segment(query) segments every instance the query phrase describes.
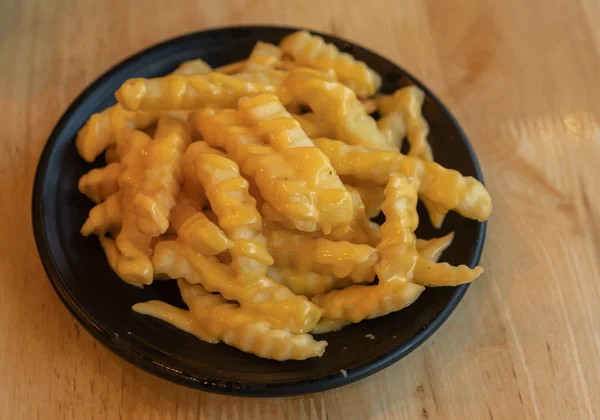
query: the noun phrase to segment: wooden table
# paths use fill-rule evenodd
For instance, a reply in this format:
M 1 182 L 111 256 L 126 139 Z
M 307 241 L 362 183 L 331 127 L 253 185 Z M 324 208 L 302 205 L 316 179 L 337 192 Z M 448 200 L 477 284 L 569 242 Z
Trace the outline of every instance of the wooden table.
M 443 419 L 594 418 L 600 410 L 600 237 L 600 105 L 600 3 L 596 0 L 489 0 L 249 1 L 156 1 L 90 0 L 22 1 L 0 1 L 0 151 L 0 221 L 0 419 L 178 418 L 265 419 L 327 418 L 332 419 Z M 478 154 L 495 204 L 482 263 L 487 272 L 471 289 L 451 319 L 418 350 L 386 370 L 350 386 L 309 396 L 268 400 L 221 397 L 184 388 L 146 374 L 111 354 L 79 326 L 52 291 L 36 252 L 29 215 L 31 191 L 37 161 L 47 137 L 63 111 L 82 89 L 116 62 L 141 49 L 172 36 L 209 27 L 247 23 L 272 23 L 311 27 L 357 41 L 398 62 L 430 86 L 453 111 L 468 134 Z

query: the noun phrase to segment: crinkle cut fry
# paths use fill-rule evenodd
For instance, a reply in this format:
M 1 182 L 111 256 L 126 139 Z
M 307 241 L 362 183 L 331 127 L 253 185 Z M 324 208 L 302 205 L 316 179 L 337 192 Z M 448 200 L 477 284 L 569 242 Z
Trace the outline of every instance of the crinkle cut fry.
M 209 334 L 190 312 L 189 310 L 184 310 L 164 302 L 155 300 L 137 303 L 132 306 L 132 309 L 139 314 L 150 316 L 170 324 L 176 328 L 193 335 L 203 341 L 210 343 L 219 343 L 219 339 Z
M 246 95 L 264 92 L 275 92 L 275 87 L 245 81 L 228 75 L 217 73 L 210 73 L 202 75 L 191 75 L 187 76 L 173 75 L 151 79 L 136 78 L 128 80 L 116 91 L 115 95 L 120 104 L 127 110 L 135 111 L 139 110 L 156 111 L 189 110 L 207 106 L 228 107 L 235 107 L 239 98 Z
M 131 112 L 124 110 L 119 103 L 91 116 L 86 123 L 80 130 L 77 135 L 76 142 L 76 146 L 80 156 L 88 162 L 92 162 L 109 146 L 115 144 L 116 140 L 116 133 L 124 128 L 142 129 L 145 128 L 157 120 L 158 115 L 154 113 L 138 112 Z
M 410 305 L 418 298 L 425 288 L 410 282 L 393 282 L 386 284 L 371 286 L 356 285 L 340 290 L 335 290 L 313 297 L 312 301 L 323 310 L 323 319 L 333 319 L 357 323 L 365 319 L 370 319 L 386 315 L 400 310 Z
M 435 262 L 437 262 L 443 252 L 452 244 L 454 237 L 454 231 L 442 237 L 429 239 L 417 239 L 416 245 L 419 256 L 421 258 Z
M 117 145 L 120 150 L 119 154 L 123 156 L 122 161 L 124 170 L 119 179 L 119 187 L 123 197 L 123 224 L 115 242 L 120 253 L 116 266 L 117 273 L 126 282 L 138 286 L 151 284 L 153 280 L 153 268 L 149 256 L 151 252 L 151 237 L 140 232 L 137 227 L 134 206 L 134 197 L 141 187 L 143 181 L 147 151 L 151 140 L 149 136 L 139 130 L 125 129 L 117 133 Z
M 122 193 L 118 192 L 108 197 L 105 201 L 98 204 L 91 209 L 87 218 L 80 231 L 83 236 L 88 236 L 92 234 L 102 235 L 108 232 L 118 231 L 121 227 L 123 220 Z
M 484 272 L 483 268 L 478 266 L 474 268 L 470 268 L 465 265 L 453 266 L 445 262 L 437 263 L 433 261 L 419 258 L 415 266 L 414 273 L 414 283 L 429 287 L 454 286 L 472 282 Z
M 404 282 L 411 281 L 411 275 L 418 256 L 416 248 L 416 237 L 414 233 L 418 225 L 419 219 L 417 211 L 417 192 L 413 184 L 404 176 L 392 173 L 385 190 L 385 199 L 382 205 L 382 210 L 387 219 L 380 228 L 381 240 L 377 248 L 380 257 L 375 267 L 380 284 L 399 281 Z
M 277 266 L 281 268 L 292 267 L 301 272 L 313 271 L 323 274 L 332 274 L 339 278 L 349 277 L 355 283 L 371 282 L 374 277 L 374 265 L 377 261 L 378 257 L 377 251 L 370 245 L 356 244 L 345 241 L 334 242 L 323 238 L 313 238 L 305 234 L 295 233 L 284 230 L 267 229 L 266 233 L 269 250 L 273 256 Z
M 313 301 L 323 309 L 323 318 L 338 319 L 356 323 L 368 318 L 375 318 L 401 309 L 413 303 L 425 288 L 412 283 L 412 272 L 417 259 L 415 230 L 418 224 L 418 216 L 416 211 L 417 197 L 416 189 L 405 177 L 394 173 L 390 177 L 385 193 L 386 199 L 381 207 L 387 219 L 381 228 L 382 239 L 377 248 L 379 260 L 374 266 L 380 282 L 375 286 L 352 286 L 343 290 L 336 290 L 314 297 Z
M 295 294 L 305 296 L 309 298 L 333 289 L 348 287 L 354 283 L 350 278 L 338 278 L 331 274 L 323 274 L 310 271 L 301 271 L 290 267 L 282 268 L 271 266 L 267 271 L 267 276 L 274 281 L 287 287 Z
M 231 267 L 216 262 L 214 257 L 206 257 L 196 253 L 183 244 L 177 241 L 163 241 L 156 245 L 152 261 L 157 272 L 166 274 L 172 278 L 184 278 L 192 284 L 202 284 L 208 291 L 221 293 L 226 300 L 236 300 L 245 308 L 262 313 L 273 328 L 289 328 L 292 333 L 302 333 L 310 331 L 321 316 L 320 310 L 304 297 L 297 296 L 284 286 L 280 285 L 265 277 L 245 284 L 239 283 Z
M 226 234 L 201 211 L 197 210 L 191 203 L 186 194 L 181 193 L 179 198 L 171 213 L 171 224 L 177 233 L 179 239 L 187 244 L 191 249 L 200 254 L 210 256 L 219 254 L 231 248 L 233 244 Z
M 407 129 L 408 140 L 410 144 L 410 149 L 408 154 L 429 161 L 433 161 L 433 156 L 431 148 L 427 139 L 429 132 L 429 126 L 422 114 L 422 108 L 425 96 L 424 92 L 416 86 L 410 86 L 397 90 L 393 95 L 393 99 L 396 104 L 396 108 L 401 110 L 405 116 Z M 427 198 L 422 197 L 422 200 L 427 210 L 433 226 L 437 228 L 441 227 L 447 213 L 447 210 L 438 206 Z
M 92 162 L 106 149 L 115 144 L 116 140 L 116 133 L 123 128 L 144 129 L 156 122 L 159 117 L 159 113 L 137 112 L 125 111 L 121 105 L 117 104 L 106 109 L 99 113 L 93 114 L 83 127 L 79 132 L 76 141 L 76 145 L 80 155 L 88 162 Z M 184 75 L 199 74 L 207 73 L 211 71 L 210 66 L 200 59 L 183 62 L 172 74 Z M 112 153 L 107 158 L 107 162 L 114 157 Z
M 244 70 L 250 72 L 258 72 L 274 68 L 280 61 L 282 56 L 282 50 L 276 45 L 260 41 L 258 41 L 251 52 L 246 63 Z
M 197 322 L 203 326 L 210 334 L 228 344 L 245 352 L 251 353 L 263 358 L 278 360 L 302 360 L 312 357 L 320 357 L 324 352 L 327 343 L 323 341 L 317 342 L 308 334 L 293 334 L 284 330 L 271 329 L 265 322 L 263 318 L 236 304 L 228 303 L 222 296 L 209 293 L 202 285 L 193 285 L 179 278 L 178 283 L 182 298 Z
M 143 182 L 134 199 L 134 209 L 136 216 L 136 224 L 139 231 L 149 236 L 155 237 L 165 233 L 169 225 L 169 216 L 180 192 L 180 186 L 183 180 L 183 175 L 181 166 L 182 156 L 191 140 L 189 133 L 184 122 L 169 116 L 162 116 L 159 120 L 154 140 L 148 148 L 147 161 Z
M 298 62 L 321 70 L 334 69 L 341 81 L 352 89 L 357 95 L 365 97 L 373 95 L 378 89 L 381 83 L 381 77 L 374 71 L 367 66 L 364 62 L 356 60 L 352 55 L 340 52 L 334 44 L 326 43 L 322 37 L 313 35 L 306 31 L 299 31 L 285 37 L 281 42 L 280 46 L 285 53 L 289 54 Z
M 428 287 L 449 286 L 454 286 L 471 282 L 484 272 L 481 267 L 476 267 L 472 269 L 464 265 L 455 266 L 445 263 L 439 263 L 437 262 L 442 252 L 450 246 L 454 237 L 454 232 L 443 237 L 427 240 L 417 239 L 417 249 L 419 253 L 419 257 L 416 262 L 413 281 L 418 284 Z
M 317 197 L 319 216 L 319 223 L 325 235 L 338 226 L 347 230 L 352 219 L 352 199 L 326 157 L 312 142 L 300 126 L 275 95 L 269 94 L 260 94 L 255 96 L 240 99 L 239 104 L 240 113 L 254 123 L 259 131 L 265 134 L 268 141 L 275 150 L 282 155 L 315 193 Z
M 297 83 L 284 81 L 285 86 L 289 89 L 295 99 L 308 104 L 313 112 L 321 118 L 325 120 L 328 125 L 332 127 L 336 138 L 342 139 L 349 144 L 387 150 L 392 150 L 396 148 L 389 142 L 387 135 L 380 131 L 375 120 L 367 114 L 363 105 L 358 99 L 352 90 L 340 83 L 317 79 L 309 79 Z
M 314 195 L 305 181 L 299 178 L 292 169 L 285 163 L 284 159 L 269 146 L 264 144 L 255 130 L 247 124 L 236 110 L 221 110 L 205 109 L 195 113 L 192 118 L 197 128 L 202 134 L 206 142 L 212 146 L 224 148 L 232 159 L 239 165 L 245 175 L 254 179 L 264 199 L 272 205 L 279 212 L 291 220 L 297 229 L 311 232 L 317 230 L 318 214 Z
M 218 215 L 219 224 L 233 242 L 233 246 L 229 251 L 232 257 L 232 265 L 238 276 L 240 282 L 263 277 L 266 273 L 267 267 L 273 264 L 273 259 L 267 249 L 266 240 L 262 234 L 262 218 L 256 207 L 256 200 L 248 193 L 249 183 L 241 175 L 237 164 L 229 158 L 208 152 L 197 156 L 195 161 L 198 177 L 204 187 L 213 211 Z
M 101 168 L 93 169 L 84 175 L 79 179 L 78 186 L 79 191 L 85 195 L 97 204 L 103 201 L 118 191 L 118 179 L 122 171 L 122 164 L 115 162 Z
M 491 197 L 483 185 L 473 177 L 466 177 L 454 170 L 447 169 L 434 162 L 429 162 L 410 156 L 403 155 L 399 153 L 375 150 L 359 146 L 350 146 L 335 140 L 321 138 L 314 140 L 315 145 L 325 153 L 338 173 L 343 176 L 352 176 L 359 179 L 375 182 L 380 185 L 385 185 L 388 181 L 391 173 L 398 172 L 411 179 L 416 183 L 419 194 L 425 197 L 436 204 L 456 211 L 463 216 L 481 221 L 487 220 L 491 214 L 492 206 Z
M 379 121 L 389 127 L 391 126 L 395 115 L 401 114 L 404 117 L 408 139 L 410 145 L 409 156 L 414 156 L 427 161 L 433 161 L 433 156 L 431 148 L 427 138 L 429 131 L 429 126 L 422 113 L 422 107 L 424 102 L 425 96 L 424 92 L 416 86 L 412 85 L 399 89 L 387 99 L 382 99 L 379 105 L 383 104 L 382 111 L 387 115 Z M 432 224 L 436 229 L 441 227 L 448 211 L 425 197 L 420 197 L 428 212 Z

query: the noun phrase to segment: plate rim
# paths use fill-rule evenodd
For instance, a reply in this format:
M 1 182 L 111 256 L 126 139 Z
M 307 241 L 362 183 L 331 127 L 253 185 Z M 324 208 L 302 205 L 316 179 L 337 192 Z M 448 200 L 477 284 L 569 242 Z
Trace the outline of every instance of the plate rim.
M 128 56 L 111 67 L 94 80 L 73 100 L 57 122 L 45 143 L 36 168 L 32 193 L 31 216 L 36 247 L 46 275 L 53 288 L 63 304 L 73 316 L 98 342 L 125 361 L 157 377 L 198 390 L 225 395 L 253 397 L 281 397 L 308 394 L 332 389 L 355 382 L 378 372 L 405 357 L 421 345 L 439 329 L 454 311 L 469 288 L 469 284 L 457 286 L 448 303 L 427 323 L 414 335 L 397 347 L 349 371 L 316 380 L 297 381 L 266 385 L 259 383 L 248 384 L 244 389 L 238 388 L 234 381 L 223 381 L 219 384 L 200 380 L 183 372 L 155 361 L 129 347 L 116 342 L 112 336 L 94 321 L 69 292 L 66 282 L 61 277 L 50 251 L 45 223 L 43 202 L 44 176 L 49 167 L 50 156 L 64 128 L 80 105 L 95 89 L 123 68 L 157 49 L 165 48 L 193 37 L 238 29 L 257 30 L 282 30 L 291 32 L 301 30 L 307 30 L 316 35 L 330 37 L 360 48 L 383 59 L 399 69 L 425 91 L 426 95 L 443 111 L 456 128 L 458 134 L 468 153 L 475 172 L 475 178 L 485 185 L 482 171 L 473 147 L 463 129 L 449 109 L 419 80 L 401 66 L 359 43 L 347 40 L 336 35 L 301 27 L 274 25 L 233 25 L 212 27 L 203 30 L 190 32 L 156 43 Z M 487 222 L 479 222 L 477 236 L 471 266 L 478 264 L 484 247 L 487 227 Z

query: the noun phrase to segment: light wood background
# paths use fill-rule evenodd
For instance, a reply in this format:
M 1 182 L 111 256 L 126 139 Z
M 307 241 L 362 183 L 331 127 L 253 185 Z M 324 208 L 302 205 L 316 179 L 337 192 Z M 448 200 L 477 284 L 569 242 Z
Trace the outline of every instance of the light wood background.
M 0 419 L 124 418 L 165 419 L 380 419 L 592 419 L 600 415 L 600 145 L 600 2 L 596 0 L 389 0 L 217 1 L 1 0 L 0 5 L 0 273 Z M 233 398 L 201 393 L 152 377 L 114 356 L 83 331 L 59 301 L 46 278 L 35 248 L 30 219 L 30 197 L 36 163 L 47 137 L 63 111 L 82 89 L 116 62 L 141 49 L 172 36 L 209 27 L 246 23 L 271 23 L 304 26 L 333 33 L 365 45 L 401 64 L 431 87 L 453 111 L 469 136 L 479 156 L 495 204 L 483 258 L 486 273 L 469 291 L 461 306 L 436 335 L 411 355 L 382 372 L 348 387 L 309 396 L 268 400 Z

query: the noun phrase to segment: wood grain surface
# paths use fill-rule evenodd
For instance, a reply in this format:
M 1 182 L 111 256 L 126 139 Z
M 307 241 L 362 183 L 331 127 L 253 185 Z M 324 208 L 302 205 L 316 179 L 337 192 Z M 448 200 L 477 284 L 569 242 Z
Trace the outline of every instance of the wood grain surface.
M 592 419 L 600 415 L 600 125 L 600 2 L 596 0 L 442 0 L 164 1 L 86 0 L 4 0 L 0 2 L 0 221 L 0 419 L 309 419 Z M 175 35 L 221 25 L 256 23 L 286 24 L 323 30 L 365 45 L 404 66 L 434 90 L 456 115 L 476 148 L 495 205 L 483 258 L 486 274 L 474 284 L 452 317 L 429 341 L 405 359 L 371 377 L 337 390 L 302 397 L 265 400 L 217 396 L 188 389 L 160 380 L 122 361 L 84 332 L 60 302 L 46 278 L 35 248 L 30 219 L 31 191 L 37 161 L 48 135 L 66 107 L 89 83 L 120 60 L 141 49 Z

